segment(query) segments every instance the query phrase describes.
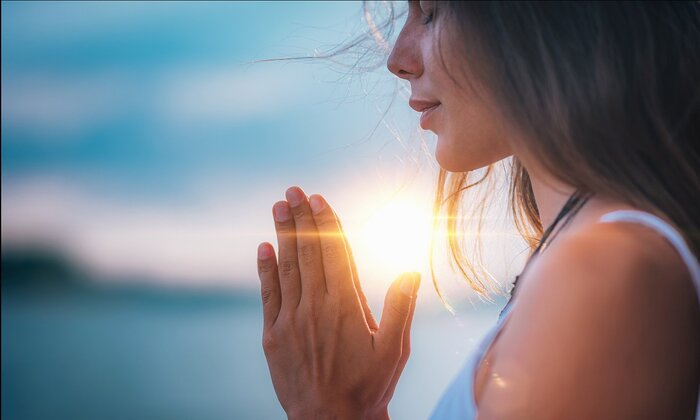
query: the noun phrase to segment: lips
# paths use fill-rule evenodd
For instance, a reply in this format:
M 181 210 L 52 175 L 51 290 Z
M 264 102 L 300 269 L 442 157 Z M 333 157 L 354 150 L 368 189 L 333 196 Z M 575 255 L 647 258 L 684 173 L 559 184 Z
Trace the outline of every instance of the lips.
M 420 118 L 420 125 L 424 130 L 428 130 L 430 127 L 431 116 L 432 116 L 435 110 L 440 108 L 440 104 L 438 104 L 424 110 L 421 115 Z M 436 132 L 435 131 L 434 126 L 432 131 Z
M 409 106 L 413 109 L 418 112 L 423 112 L 429 109 L 440 105 L 440 101 L 432 101 L 426 100 L 411 99 L 409 102 Z
M 421 112 L 420 123 L 421 128 L 428 130 L 430 122 L 430 117 L 434 110 L 436 110 L 442 104 L 438 101 L 423 100 L 415 99 L 410 99 L 409 102 L 409 106 L 417 112 Z

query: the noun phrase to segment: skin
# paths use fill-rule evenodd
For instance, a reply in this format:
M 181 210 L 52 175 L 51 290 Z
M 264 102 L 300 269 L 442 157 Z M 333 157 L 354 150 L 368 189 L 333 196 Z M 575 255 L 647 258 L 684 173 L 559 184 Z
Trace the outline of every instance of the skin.
M 657 232 L 636 223 L 596 223 L 605 212 L 631 208 L 614 198 L 594 195 L 541 255 L 534 259 L 520 281 L 516 303 L 500 333 L 483 358 L 475 376 L 474 396 L 481 419 L 693 418 L 700 374 L 700 306 L 689 273 L 676 250 Z M 307 196 L 297 186 L 287 190 L 287 200 L 273 205 L 278 242 L 278 256 L 269 242 L 261 244 L 257 253 L 264 311 L 263 345 L 277 396 L 290 418 L 389 418 L 387 407 L 410 353 L 410 331 L 418 279 L 410 275 L 407 293 L 402 293 L 399 281 L 388 290 L 380 325 L 373 318 L 361 288 L 350 249 L 336 214 L 320 195 Z M 520 133 L 507 122 L 477 81 L 470 81 L 476 90 L 464 90 L 450 78 L 435 53 L 437 41 L 451 42 L 446 36 L 448 24 L 437 15 L 430 19 L 434 5 L 429 2 L 409 2 L 409 14 L 388 61 L 388 70 L 411 84 L 412 98 L 441 102 L 431 117 L 430 130 L 437 134 L 436 160 L 443 168 L 453 171 L 469 171 L 513 155 L 521 160 L 529 172 L 543 225 L 548 226 L 574 189 L 544 171 L 535 159 L 519 146 Z M 447 68 L 459 64 L 460 57 L 446 56 Z
M 273 210 L 280 254 L 275 258 L 274 250 L 269 243 L 260 244 L 258 251 L 258 269 L 261 280 L 264 313 L 263 346 L 277 396 L 290 419 L 356 419 L 361 418 L 388 419 L 387 407 L 410 352 L 410 331 L 419 279 L 416 273 L 406 273 L 388 290 L 380 325 L 375 321 L 360 285 L 351 251 L 335 213 L 320 195 L 307 197 L 299 187 L 292 187 L 286 192 L 287 200 L 275 204 Z

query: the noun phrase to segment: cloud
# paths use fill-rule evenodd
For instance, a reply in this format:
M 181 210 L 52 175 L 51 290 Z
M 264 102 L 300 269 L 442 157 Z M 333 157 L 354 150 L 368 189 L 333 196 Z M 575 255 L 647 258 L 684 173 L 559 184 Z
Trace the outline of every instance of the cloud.
M 30 47 L 40 44 L 63 42 L 78 42 L 106 34 L 122 34 L 139 27 L 146 28 L 153 23 L 173 15 L 182 15 L 192 11 L 191 6 L 154 2 L 18 2 L 16 3 L 2 3 L 2 15 L 3 37 L 11 32 L 14 42 L 28 42 Z
M 156 127 L 167 130 L 187 127 L 200 128 L 204 125 L 230 126 L 252 119 L 277 115 L 281 111 L 292 109 L 312 84 L 309 76 L 303 73 L 301 68 L 282 70 L 263 66 L 251 67 L 231 65 L 211 66 L 194 69 L 166 71 L 158 75 L 159 82 L 151 82 L 143 75 L 114 72 L 95 73 L 88 76 L 78 75 L 61 75 L 27 74 L 2 80 L 2 125 L 8 128 L 16 129 L 53 141 L 68 141 L 77 138 L 91 128 L 123 118 L 144 118 Z
M 179 125 L 183 124 L 202 123 L 229 124 L 248 120 L 262 116 L 270 116 L 282 110 L 291 108 L 301 95 L 305 95 L 311 85 L 309 76 L 298 66 L 281 69 L 278 64 L 274 68 L 267 64 L 258 64 L 251 66 L 204 67 L 175 72 L 167 76 L 162 86 L 159 98 L 159 108 L 161 117 L 168 123 Z
M 72 139 L 91 127 L 114 119 L 129 109 L 128 104 L 131 87 L 133 83 L 129 78 L 117 73 L 103 73 L 86 76 L 64 76 L 37 74 L 26 74 L 21 76 L 5 78 L 2 84 L 2 123 L 5 127 L 39 135 L 43 138 L 64 141 Z

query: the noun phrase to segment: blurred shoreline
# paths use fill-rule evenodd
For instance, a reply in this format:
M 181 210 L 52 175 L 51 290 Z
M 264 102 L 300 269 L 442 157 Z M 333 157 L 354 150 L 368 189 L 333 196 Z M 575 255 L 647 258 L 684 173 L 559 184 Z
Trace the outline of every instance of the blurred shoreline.
M 140 276 L 128 277 L 108 277 L 91 272 L 70 257 L 56 249 L 48 247 L 30 247 L 4 246 L 1 257 L 2 275 L 1 285 L 3 293 L 27 296 L 43 296 L 80 295 L 87 297 L 112 296 L 127 299 L 139 298 L 148 299 L 165 299 L 175 301 L 207 300 L 211 303 L 235 301 L 239 304 L 256 305 L 259 298 L 257 292 L 246 288 L 214 286 L 203 287 L 199 285 L 176 286 L 158 279 Z

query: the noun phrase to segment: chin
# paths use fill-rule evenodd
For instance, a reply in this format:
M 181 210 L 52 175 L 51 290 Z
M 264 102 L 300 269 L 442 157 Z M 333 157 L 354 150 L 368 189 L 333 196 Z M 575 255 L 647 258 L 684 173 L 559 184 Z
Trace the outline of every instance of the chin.
M 447 147 L 438 140 L 435 154 L 436 160 L 442 169 L 451 172 L 466 172 L 475 169 L 473 165 L 469 165 L 468 162 L 464 162 L 459 153 Z
M 447 139 L 438 137 L 435 153 L 436 160 L 441 168 L 450 172 L 465 172 L 477 170 L 499 161 L 512 154 L 507 150 L 494 149 L 492 150 L 486 150 L 476 148 L 471 152 L 463 150 L 457 150 L 453 147 L 448 147 L 451 145 Z M 477 153 L 480 149 L 482 153 Z

